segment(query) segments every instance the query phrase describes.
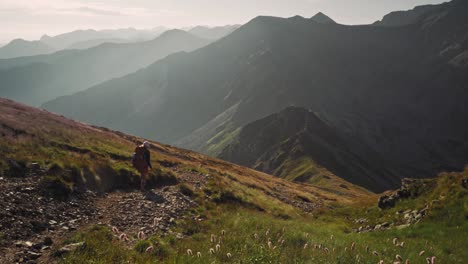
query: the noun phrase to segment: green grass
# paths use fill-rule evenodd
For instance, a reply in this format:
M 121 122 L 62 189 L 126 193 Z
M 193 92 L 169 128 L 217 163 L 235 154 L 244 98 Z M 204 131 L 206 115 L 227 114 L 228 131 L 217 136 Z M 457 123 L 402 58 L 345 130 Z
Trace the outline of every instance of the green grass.
M 205 148 L 204 151 L 210 155 L 215 157 L 219 155 L 224 148 L 235 140 L 239 134 L 241 130 L 241 128 L 235 128 L 231 125 L 233 124 L 228 124 L 223 130 L 219 132 L 209 140 L 208 140 Z
M 433 189 L 419 197 L 399 202 L 396 207 L 388 210 L 381 210 L 374 206 L 340 207 L 336 205 L 331 209 L 318 211 L 310 215 L 301 214 L 280 206 L 271 201 L 261 201 L 261 196 L 250 189 L 252 193 L 237 186 L 226 187 L 221 179 L 209 184 L 210 198 L 204 200 L 198 195 L 199 208 L 192 209 L 192 214 L 200 214 L 205 220 L 200 222 L 188 217 L 184 220 L 179 220 L 173 231 L 184 234 L 184 238 L 178 239 L 171 235 L 163 237 L 158 235 L 137 243 L 131 246 L 112 237 L 109 230 L 103 228 L 77 235 L 74 241 L 85 241 L 90 248 L 79 251 L 65 257 L 63 263 L 105 263 L 110 260 L 114 263 L 153 263 L 157 261 L 164 263 L 377 263 L 380 259 L 392 264 L 397 254 L 414 263 L 424 263 L 427 256 L 436 256 L 440 263 L 465 263 L 468 258 L 467 245 L 468 229 L 467 212 L 468 204 L 467 191 L 459 183 L 462 178 L 467 176 L 465 171 L 463 174 L 447 174 L 439 177 Z M 445 203 L 432 206 L 427 217 L 419 223 L 406 228 L 363 233 L 356 233 L 351 230 L 355 227 L 354 219 L 366 218 L 371 222 L 391 221 L 396 211 L 419 207 L 435 197 L 445 197 Z M 268 209 L 263 211 L 247 206 L 247 201 Z M 405 242 L 403 247 L 398 247 L 393 244 L 394 237 L 400 242 Z M 144 252 L 150 245 L 154 247 L 154 251 L 150 253 Z M 229 192 L 229 198 L 223 197 L 223 192 Z M 260 200 L 251 199 L 251 195 L 258 196 Z M 279 211 L 288 216 L 286 219 L 279 214 Z M 189 248 L 194 256 L 186 254 Z M 219 242 L 220 250 L 216 252 L 216 246 Z M 420 251 L 425 251 L 424 256 L 419 256 Z M 210 254 L 210 249 L 214 250 L 215 254 Z M 278 213 L 273 212 L 277 205 Z M 374 250 L 380 255 L 375 257 Z M 94 243 L 94 240 L 106 243 Z M 215 242 L 210 241 L 213 235 Z M 196 256 L 199 251 L 202 257 Z
M 330 222 L 323 219 L 297 218 L 288 220 L 272 217 L 256 211 L 228 206 L 223 206 L 210 213 L 222 215 L 203 222 L 190 221 L 179 224 L 177 231 L 191 235 L 175 242 L 175 237 L 169 236 L 161 239 L 157 237 L 137 243 L 132 249 L 127 249 L 124 243 L 110 238 L 108 231 L 99 233 L 93 231 L 76 240 L 87 241 L 87 248 L 66 257 L 63 263 L 104 263 L 112 259 L 113 263 L 123 263 L 128 260 L 137 263 L 150 263 L 157 260 L 163 263 L 352 263 L 376 263 L 381 259 L 391 264 L 397 254 L 416 263 L 424 263 L 425 257 L 435 255 L 443 263 L 464 263 L 468 256 L 465 250 L 468 224 L 457 227 L 442 227 L 436 223 L 425 223 L 403 230 L 396 230 L 360 234 L 347 232 L 346 223 L 340 219 Z M 163 256 L 144 253 L 145 249 L 151 245 L 164 252 Z M 393 237 L 405 242 L 404 248 L 394 246 L 392 242 Z M 220 250 L 216 252 L 216 246 L 221 236 Z M 187 256 L 187 249 L 191 250 L 195 256 Z M 421 250 L 427 251 L 421 258 L 418 254 Z M 373 256 L 372 251 L 377 251 L 380 256 Z M 211 235 L 215 235 L 215 242 L 211 242 Z M 351 251 L 351 245 L 354 241 L 356 247 Z M 215 254 L 209 254 L 211 248 L 215 250 Z M 321 249 L 316 249 L 314 245 L 321 245 Z M 103 243 L 93 242 L 94 240 L 107 242 Z M 201 258 L 197 257 L 197 252 L 201 253 Z M 277 241 L 284 239 L 284 244 Z M 233 257 L 227 258 L 228 252 Z M 226 235 L 221 235 L 224 229 Z M 268 246 L 269 238 L 272 244 Z M 365 250 L 369 245 L 369 251 Z M 328 253 L 324 252 L 327 247 Z M 308 246 L 304 249 L 306 242 Z

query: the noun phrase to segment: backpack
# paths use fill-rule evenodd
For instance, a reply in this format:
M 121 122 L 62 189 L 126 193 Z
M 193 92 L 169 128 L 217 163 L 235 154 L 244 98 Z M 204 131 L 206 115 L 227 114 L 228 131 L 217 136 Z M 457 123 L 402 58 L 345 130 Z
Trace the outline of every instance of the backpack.
M 136 168 L 138 169 L 141 168 L 142 164 L 146 164 L 145 158 L 145 154 L 146 148 L 142 145 L 135 147 L 135 151 L 132 156 L 132 165 Z

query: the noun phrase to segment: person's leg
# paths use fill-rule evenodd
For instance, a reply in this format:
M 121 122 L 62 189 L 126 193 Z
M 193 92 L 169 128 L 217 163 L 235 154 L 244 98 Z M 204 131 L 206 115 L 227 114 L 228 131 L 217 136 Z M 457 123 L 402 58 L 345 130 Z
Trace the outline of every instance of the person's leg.
M 140 188 L 142 192 L 143 190 L 144 192 L 146 183 L 147 172 L 142 172 L 141 175 L 141 184 Z

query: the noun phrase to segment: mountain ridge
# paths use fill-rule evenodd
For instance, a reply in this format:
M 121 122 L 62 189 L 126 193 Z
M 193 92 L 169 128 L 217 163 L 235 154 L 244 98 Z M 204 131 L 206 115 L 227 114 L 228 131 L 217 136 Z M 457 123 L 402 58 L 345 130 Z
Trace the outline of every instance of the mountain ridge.
M 155 39 L 143 42 L 118 44 L 114 43 L 107 43 L 85 50 L 63 50 L 50 55 L 42 55 L 31 57 L 16 58 L 7 60 L 0 60 L 0 76 L 5 81 L 1 84 L 0 95 L 34 105 L 40 105 L 45 102 L 60 96 L 77 92 L 104 81 L 134 72 L 174 52 L 185 50 L 193 50 L 201 47 L 211 42 L 183 31 L 171 31 Z M 35 64 L 37 68 L 36 72 L 45 74 L 29 75 L 27 79 L 22 72 L 34 67 Z M 39 65 L 46 66 L 39 69 Z
M 446 170 L 458 170 L 466 165 L 468 128 L 463 124 L 466 117 L 463 101 L 467 83 L 465 66 L 450 63 L 467 49 L 462 21 L 466 20 L 464 13 L 468 8 L 465 2 L 456 1 L 442 6 L 444 15 L 435 20 L 436 14 L 428 14 L 426 19 L 404 27 L 350 26 L 335 24 L 323 24 L 299 17 L 285 19 L 263 16 L 255 18 L 226 37 L 194 52 L 170 56 L 133 75 L 120 80 L 104 83 L 87 90 L 76 97 L 63 98 L 44 105 L 48 109 L 89 122 L 172 143 L 190 137 L 191 133 L 201 129 L 212 138 L 196 137 L 207 141 L 192 143 L 201 147 L 203 151 L 212 149 L 219 153 L 237 129 L 292 105 L 304 107 L 316 112 L 345 133 L 353 135 L 374 152 L 386 157 L 386 168 L 395 177 L 422 177 Z M 238 103 L 234 113 L 218 127 L 203 130 L 204 126 L 214 120 Z M 145 99 L 143 108 L 127 102 L 114 104 L 112 98 L 129 98 L 133 101 Z M 127 86 L 135 87 L 130 95 Z M 150 91 L 146 84 L 150 84 L 154 88 Z M 151 125 L 146 120 L 155 120 Z M 78 112 L 80 106 L 86 109 Z

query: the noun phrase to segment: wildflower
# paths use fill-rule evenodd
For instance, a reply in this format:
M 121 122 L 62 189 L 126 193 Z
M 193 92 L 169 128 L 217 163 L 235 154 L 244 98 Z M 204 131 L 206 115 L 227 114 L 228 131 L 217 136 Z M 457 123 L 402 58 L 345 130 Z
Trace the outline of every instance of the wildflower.
M 191 249 L 187 249 L 187 251 L 186 251 L 188 256 L 192 256 L 193 254 L 192 250 Z
M 424 255 L 425 251 L 423 250 L 419 252 L 419 256 L 420 256 Z
M 210 239 L 211 243 L 215 243 L 216 239 L 214 234 L 211 234 L 211 238 Z
M 228 253 L 226 254 L 228 258 L 231 258 L 232 256 L 232 254 L 230 253 Z
M 384 264 L 384 261 L 382 260 L 380 260 L 378 264 Z
M 221 233 L 222 236 L 224 236 L 226 232 L 225 230 L 222 230 Z
M 282 231 L 284 234 L 285 230 L 285 226 L 283 226 Z
M 307 249 L 308 245 L 308 243 L 305 243 L 303 249 Z
M 403 260 L 401 256 L 397 254 L 395 257 L 396 260 L 401 261 Z
M 328 248 L 324 248 L 324 252 L 327 253 L 329 253 L 329 249 Z
M 308 238 L 309 234 L 310 233 L 305 233 L 305 238 Z
M 344 249 L 345 253 L 347 251 L 347 247 L 345 247 Z
M 118 228 L 114 226 L 113 228 L 112 226 L 112 231 L 114 234 L 118 234 L 119 232 Z
M 352 242 L 350 249 L 352 252 L 355 248 L 355 242 Z
M 218 244 L 221 244 L 222 242 L 222 237 L 218 237 Z
M 271 249 L 274 250 L 278 247 L 276 246 L 275 246 Z
M 393 239 L 393 244 L 396 245 L 397 245 L 398 241 L 398 239 L 396 238 Z
M 254 235 L 255 240 L 256 239 L 258 239 L 258 234 L 256 232 Z
M 429 257 L 426 258 L 426 263 L 429 264 L 431 264 L 431 258 Z
M 431 260 L 431 263 L 429 264 L 435 264 L 436 262 L 436 257 L 434 256 L 432 256 L 430 260 Z
M 405 241 L 401 242 L 398 246 L 402 248 L 405 246 L 405 242 L 403 242 Z
M 143 240 L 145 239 L 145 235 L 143 231 L 140 231 L 138 234 L 138 239 Z
M 269 246 L 267 247 L 271 249 L 272 248 L 272 244 L 271 241 L 268 241 L 267 245 Z
M 148 246 L 150 247 L 146 248 L 145 252 L 148 253 L 153 251 L 154 247 L 152 246 Z
M 215 250 L 212 248 L 210 248 L 209 253 L 211 254 L 215 254 Z
M 197 252 L 197 257 L 200 258 L 201 258 L 202 255 L 201 252 Z
M 280 243 L 282 246 L 284 244 L 285 240 L 283 238 Z
M 215 248 L 216 248 L 216 251 L 219 251 L 220 249 L 220 244 L 217 244 Z
M 268 236 L 270 231 L 270 229 L 268 229 L 265 233 L 266 236 Z
M 333 233 L 330 237 L 330 238 L 332 241 L 334 237 Z
M 376 256 L 379 256 L 379 253 L 377 251 L 373 251 L 372 254 Z
M 120 240 L 128 241 L 127 235 L 124 233 L 122 233 L 119 237 Z
M 410 263 L 409 259 L 406 259 L 405 264 L 410 264 Z

